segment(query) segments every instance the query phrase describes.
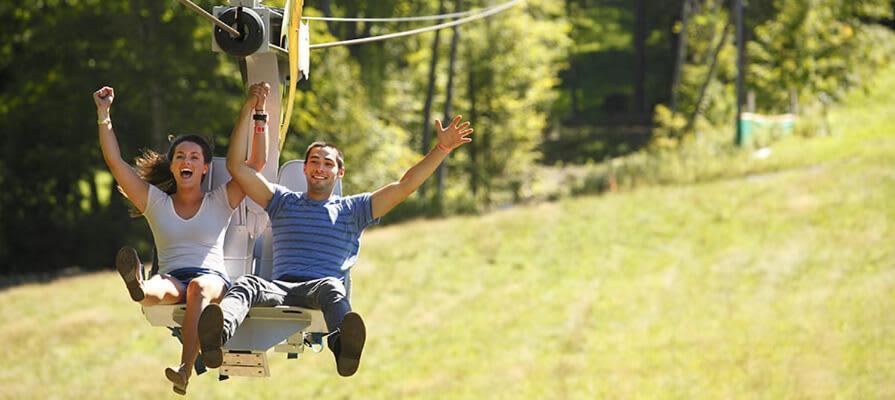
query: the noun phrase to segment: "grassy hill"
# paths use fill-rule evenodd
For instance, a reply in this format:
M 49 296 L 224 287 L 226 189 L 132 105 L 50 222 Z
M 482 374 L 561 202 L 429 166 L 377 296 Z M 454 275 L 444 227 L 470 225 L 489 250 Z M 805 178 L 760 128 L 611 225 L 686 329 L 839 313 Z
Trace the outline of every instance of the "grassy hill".
M 783 141 L 774 147 L 771 158 L 755 161 L 754 175 L 694 185 L 646 188 L 602 197 L 584 197 L 502 211 L 483 216 L 419 222 L 373 230 L 365 235 L 361 259 L 355 269 L 354 307 L 365 316 L 370 334 L 361 369 L 353 379 L 338 378 L 330 353 L 307 354 L 298 362 L 273 353 L 271 379 L 236 378 L 218 383 L 214 372 L 193 379 L 188 390 L 193 398 L 581 398 L 895 398 L 895 250 L 895 137 L 892 133 L 895 73 L 889 71 L 871 93 L 856 92 L 831 117 L 836 136 Z M 137 399 L 174 397 L 162 371 L 179 358 L 179 345 L 165 330 L 149 327 L 113 272 L 104 272 L 0 291 L 0 334 L 5 364 L 0 370 L 0 399 Z

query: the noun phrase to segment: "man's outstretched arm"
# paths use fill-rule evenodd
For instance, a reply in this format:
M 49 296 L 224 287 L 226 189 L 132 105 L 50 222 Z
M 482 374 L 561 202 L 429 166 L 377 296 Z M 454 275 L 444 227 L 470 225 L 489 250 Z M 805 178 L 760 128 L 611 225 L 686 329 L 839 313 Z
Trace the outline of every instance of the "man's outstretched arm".
M 471 142 L 471 138 L 467 137 L 473 132 L 468 121 L 461 123 L 462 116 L 457 115 L 452 120 L 447 128 L 443 127 L 440 119 L 435 121 L 438 144 L 421 160 L 407 171 L 400 180 L 387 185 L 372 193 L 372 218 L 382 217 L 412 194 L 423 182 L 431 176 L 440 164 L 452 150 L 466 143 Z
M 258 110 L 262 112 L 270 86 L 264 82 L 250 86 L 250 95 L 257 96 L 257 103 L 247 102 L 241 111 L 237 122 L 231 134 L 229 147 L 227 155 L 227 167 L 232 177 L 242 188 L 245 193 L 254 201 L 265 209 L 273 195 L 273 186 L 264 176 L 246 163 L 246 158 L 248 143 L 247 137 L 248 131 L 244 128 L 246 122 L 255 110 L 255 106 L 262 107 Z M 254 122 L 251 129 L 255 129 Z

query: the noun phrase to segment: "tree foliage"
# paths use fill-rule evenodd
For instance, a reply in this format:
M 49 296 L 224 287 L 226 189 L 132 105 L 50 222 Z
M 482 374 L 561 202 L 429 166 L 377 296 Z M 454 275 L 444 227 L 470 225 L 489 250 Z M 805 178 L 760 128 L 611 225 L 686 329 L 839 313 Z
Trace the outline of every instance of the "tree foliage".
M 236 60 L 209 51 L 211 27 L 173 0 L 50 1 L 4 3 L 0 7 L 6 23 L 2 25 L 0 115 L 4 120 L 3 158 L 0 162 L 0 181 L 7 189 L 0 194 L 3 228 L 0 235 L 0 261 L 9 273 L 49 270 L 75 265 L 89 268 L 109 264 L 115 248 L 124 244 L 143 244 L 145 251 L 149 236 L 144 221 L 127 219 L 124 201 L 115 192 L 98 148 L 91 92 L 103 84 L 117 88 L 112 115 L 124 157 L 131 158 L 143 147 L 164 148 L 166 134 L 189 132 L 214 136 L 218 145 L 225 144 L 243 94 Z M 312 51 L 312 80 L 301 83 L 292 130 L 285 144 L 283 159 L 303 157 L 305 146 L 315 139 L 339 143 L 347 158 L 346 192 L 367 191 L 396 179 L 418 158 L 422 75 L 416 62 L 431 56 L 422 36 L 372 45 Z M 488 170 L 483 186 L 531 163 L 556 78 L 556 62 L 562 54 L 562 29 L 558 39 L 539 17 L 557 15 L 538 2 L 495 19 L 494 26 L 470 25 L 469 48 L 461 48 L 455 77 L 457 93 L 466 93 L 464 78 L 473 67 L 481 74 L 482 90 L 476 90 L 482 122 L 474 121 L 482 141 L 490 143 L 488 160 L 476 165 L 460 152 L 452 162 L 463 168 Z M 306 14 L 353 16 L 417 15 L 434 13 L 434 2 L 393 1 L 373 4 L 308 2 Z M 405 29 L 412 24 L 312 24 L 314 43 Z M 436 110 L 442 108 L 446 66 L 439 65 Z M 469 185 L 459 172 L 449 182 L 449 194 Z M 459 98 L 454 109 L 462 114 L 470 102 Z M 207 0 L 198 3 L 208 10 L 217 3 Z M 469 3 L 469 8 L 492 5 Z M 526 37 L 517 43 L 511 37 Z
M 756 91 L 759 109 L 766 112 L 777 112 L 788 109 L 791 90 L 810 102 L 822 94 L 837 97 L 847 88 L 863 82 L 867 74 L 875 70 L 888 59 L 884 46 L 878 46 L 877 27 L 869 27 L 860 23 L 857 12 L 868 13 L 878 12 L 890 3 L 886 1 L 870 1 L 858 2 L 834 0 L 775 1 L 775 17 L 755 28 L 754 40 L 749 43 L 749 52 L 751 57 L 750 74 L 750 87 Z
M 145 1 L 51 0 L 4 2 L 0 7 L 5 23 L 0 24 L 0 74 L 3 78 L 0 93 L 0 117 L 4 122 L 0 178 L 6 190 L 0 191 L 0 218 L 3 222 L 0 237 L 0 263 L 11 273 L 47 270 L 72 265 L 90 267 L 109 264 L 117 246 L 146 239 L 145 222 L 129 220 L 121 197 L 114 194 L 99 149 L 91 93 L 102 85 L 115 86 L 117 96 L 112 115 L 125 158 L 134 157 L 140 147 L 161 147 L 167 133 L 192 132 L 225 137 L 236 110 L 233 95 L 239 93 L 238 76 L 223 58 L 208 51 L 210 28 L 196 23 L 194 16 L 172 1 Z
M 772 114 L 790 112 L 795 108 L 812 109 L 824 99 L 836 98 L 846 89 L 865 82 L 867 77 L 889 60 L 890 45 L 886 45 L 884 28 L 863 21 L 869 17 L 878 18 L 892 15 L 892 4 L 884 0 L 849 1 L 843 0 L 801 0 L 795 1 L 757 0 L 748 2 L 744 14 L 746 54 L 745 88 L 754 94 L 755 111 Z M 735 39 L 731 28 L 732 18 L 726 0 L 696 0 L 688 31 L 688 59 L 683 68 L 682 81 L 678 95 L 681 116 L 672 116 L 663 105 L 656 109 L 658 126 L 654 142 L 671 143 L 665 140 L 683 133 L 679 118 L 696 119 L 696 129 L 732 123 L 736 109 L 735 89 L 734 85 L 737 74 Z
M 562 18 L 562 5 L 552 1 L 532 1 L 527 2 L 524 7 L 507 11 L 510 15 L 472 26 L 466 30 L 461 53 L 465 55 L 466 74 L 461 73 L 458 85 L 468 87 L 468 93 L 458 98 L 459 107 L 469 109 L 472 102 L 476 103 L 476 158 L 461 162 L 468 166 L 466 176 L 473 174 L 483 177 L 480 188 L 471 187 L 472 191 L 482 190 L 482 201 L 486 204 L 491 201 L 492 184 L 502 180 L 517 189 L 526 179 L 529 168 L 539 157 L 538 150 L 549 111 L 558 94 L 560 62 L 566 54 L 569 45 L 568 26 Z
M 452 85 L 451 111 L 473 121 L 474 142 L 453 153 L 448 161 L 443 199 L 436 199 L 436 190 L 414 198 L 388 216 L 392 221 L 412 215 L 477 210 L 523 198 L 538 161 L 593 160 L 633 149 L 656 118 L 656 136 L 675 142 L 694 116 L 697 127 L 727 123 L 734 112 L 735 46 L 729 25 L 729 0 L 701 0 L 654 2 L 607 0 L 529 0 L 499 15 L 459 27 L 454 66 L 449 66 L 453 30 L 444 30 L 436 47 L 431 33 L 364 45 L 311 51 L 311 80 L 300 82 L 292 127 L 285 144 L 283 159 L 301 158 L 311 140 L 328 140 L 340 145 L 346 155 L 346 193 L 369 191 L 396 179 L 419 158 L 423 145 L 423 113 L 428 85 L 433 83 L 432 117 L 444 118 L 449 81 Z M 125 158 L 133 158 L 143 146 L 163 150 L 168 133 L 197 133 L 213 136 L 219 146 L 225 145 L 244 92 L 236 59 L 210 51 L 211 26 L 174 0 L 15 0 L 0 3 L 0 115 L 3 121 L 0 166 L 0 261 L 5 273 L 40 272 L 74 265 L 91 268 L 109 265 L 117 246 L 135 244 L 148 251 L 149 232 L 143 219 L 131 220 L 103 162 L 98 144 L 91 93 L 103 84 L 117 88 L 112 118 Z M 893 25 L 891 3 L 883 0 L 750 0 L 746 9 L 749 74 L 746 81 L 760 111 L 776 112 L 788 106 L 791 91 L 806 105 L 824 93 L 834 97 L 845 88 L 859 83 L 889 56 L 881 30 Z M 303 14 L 360 17 L 412 16 L 438 13 L 440 0 L 357 2 L 307 0 Z M 427 23 L 363 23 L 311 22 L 312 44 L 419 28 Z M 447 12 L 494 6 L 497 0 L 443 1 Z M 677 82 L 675 113 L 659 105 L 653 117 L 638 111 L 635 103 L 649 107 L 670 101 L 672 81 Z M 687 41 L 680 38 L 682 13 L 688 12 Z M 676 70 L 676 54 L 686 54 L 681 70 Z M 206 10 L 223 2 L 200 0 Z M 436 55 L 434 75 L 430 82 L 430 65 Z

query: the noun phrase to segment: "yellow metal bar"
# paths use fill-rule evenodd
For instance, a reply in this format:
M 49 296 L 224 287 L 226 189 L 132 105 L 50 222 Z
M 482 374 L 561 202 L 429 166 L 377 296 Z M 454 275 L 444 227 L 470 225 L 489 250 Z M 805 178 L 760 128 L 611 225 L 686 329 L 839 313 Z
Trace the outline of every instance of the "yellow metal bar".
M 301 19 L 303 4 L 303 0 L 289 0 L 287 5 L 288 19 L 288 30 L 287 34 L 288 48 L 289 72 L 289 87 L 286 102 L 285 112 L 281 115 L 281 123 L 279 132 L 280 138 L 280 150 L 282 150 L 290 123 L 298 80 L 300 79 L 298 71 L 298 59 L 299 45 L 298 32 Z

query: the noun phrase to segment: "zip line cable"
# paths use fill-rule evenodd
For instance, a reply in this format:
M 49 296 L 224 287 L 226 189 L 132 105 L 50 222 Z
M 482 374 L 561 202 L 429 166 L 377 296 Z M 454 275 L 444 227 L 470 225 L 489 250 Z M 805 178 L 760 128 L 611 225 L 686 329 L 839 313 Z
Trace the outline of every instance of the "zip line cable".
M 324 17 L 301 17 L 304 0 L 294 0 L 286 3 L 291 5 L 290 9 L 281 11 L 267 7 L 272 12 L 283 17 L 288 26 L 288 37 L 289 49 L 285 49 L 271 45 L 275 50 L 288 54 L 290 75 L 294 77 L 298 61 L 298 31 L 300 20 L 312 20 L 341 22 L 345 21 L 358 22 L 392 22 L 438 20 L 461 17 L 453 21 L 422 28 L 369 37 L 310 45 L 309 49 L 323 48 L 352 45 L 373 42 L 419 34 L 457 26 L 495 15 L 520 3 L 525 0 L 511 0 L 499 5 L 488 8 L 446 14 L 412 17 L 380 18 L 346 18 Z M 235 29 L 209 13 L 189 0 L 177 0 L 185 6 L 228 33 L 235 39 L 242 35 Z M 288 130 L 293 105 L 297 79 L 290 80 L 286 112 L 281 116 L 280 133 L 280 149 L 284 144 L 285 135 Z
M 439 20 L 462 17 L 480 12 L 483 10 L 481 9 L 477 10 L 470 10 L 461 12 L 457 12 L 445 14 L 411 17 L 398 17 L 384 18 L 362 17 L 353 18 L 339 17 L 302 17 L 302 20 L 330 21 L 331 22 L 401 22 L 416 21 Z
M 233 37 L 240 37 L 240 33 L 235 29 L 209 13 L 202 8 L 197 5 L 189 0 L 177 0 L 182 4 L 198 14 L 204 18 L 228 33 Z
M 413 35 L 460 25 L 491 16 L 514 6 L 525 0 L 513 0 L 489 8 L 444 14 L 413 17 L 375 18 L 351 18 L 329 17 L 302 17 L 301 19 L 310 21 L 314 20 L 340 22 L 393 22 L 438 20 L 467 16 L 457 20 L 428 27 L 382 35 L 356 39 L 322 43 L 310 45 L 310 49 L 324 48 L 360 44 Z M 240 33 L 233 28 L 209 13 L 189 0 L 177 0 L 181 3 L 230 34 L 234 37 L 239 37 Z
M 512 0 L 503 4 L 487 9 L 481 10 L 474 15 L 463 18 L 453 21 L 422 28 L 382 35 L 363 38 L 339 41 L 313 44 L 308 47 L 313 49 L 352 45 L 380 41 L 395 38 L 409 36 L 441 29 L 457 26 L 485 18 L 503 11 L 516 5 L 525 0 Z

